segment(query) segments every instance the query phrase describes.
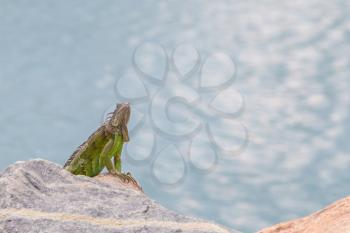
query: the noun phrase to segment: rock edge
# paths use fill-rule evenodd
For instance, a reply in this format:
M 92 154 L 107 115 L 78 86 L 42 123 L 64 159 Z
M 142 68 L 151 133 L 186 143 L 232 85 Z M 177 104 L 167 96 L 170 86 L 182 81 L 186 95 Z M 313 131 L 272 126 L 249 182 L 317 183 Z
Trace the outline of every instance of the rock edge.
M 0 232 L 6 233 L 23 232 L 31 233 L 38 232 L 59 232 L 94 233 L 98 232 L 115 233 L 119 232 L 127 233 L 132 232 L 145 233 L 158 232 L 219 233 L 235 232 L 211 222 L 181 215 L 167 209 L 149 198 L 134 186 L 126 185 L 120 182 L 114 177 L 103 176 L 94 178 L 73 175 L 63 169 L 59 165 L 45 160 L 36 159 L 25 162 L 17 162 L 0 173 Z

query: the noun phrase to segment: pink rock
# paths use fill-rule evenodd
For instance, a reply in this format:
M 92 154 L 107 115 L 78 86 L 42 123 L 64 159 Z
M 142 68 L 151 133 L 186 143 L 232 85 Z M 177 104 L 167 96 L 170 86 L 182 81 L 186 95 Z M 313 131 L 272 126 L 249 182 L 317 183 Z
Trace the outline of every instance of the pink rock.
M 305 217 L 278 224 L 260 231 L 258 233 L 350 233 L 350 196 L 340 200 L 317 212 Z

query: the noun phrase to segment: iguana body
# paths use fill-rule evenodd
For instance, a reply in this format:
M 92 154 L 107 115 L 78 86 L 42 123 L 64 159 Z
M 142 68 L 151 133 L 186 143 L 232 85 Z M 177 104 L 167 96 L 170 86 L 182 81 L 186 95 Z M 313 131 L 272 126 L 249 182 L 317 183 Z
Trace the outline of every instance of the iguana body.
M 116 110 L 112 112 L 110 117 L 105 121 L 103 125 L 96 130 L 72 155 L 67 161 L 64 166 L 65 169 L 76 175 L 85 175 L 91 177 L 98 175 L 106 166 L 109 173 L 119 176 L 124 180 L 131 180 L 137 182 L 128 174 L 121 174 L 121 155 L 123 144 L 129 140 L 127 125 L 130 117 L 130 106 L 126 103 L 118 104 Z M 114 162 L 112 162 L 112 158 L 114 158 Z

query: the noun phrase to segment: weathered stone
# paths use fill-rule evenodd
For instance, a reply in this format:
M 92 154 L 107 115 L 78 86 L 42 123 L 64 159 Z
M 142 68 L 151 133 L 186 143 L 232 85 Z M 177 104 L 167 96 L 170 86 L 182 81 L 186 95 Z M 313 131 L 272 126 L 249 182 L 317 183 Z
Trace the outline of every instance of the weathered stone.
M 350 232 L 350 196 L 336 202 L 325 208 L 317 212 L 303 218 L 298 219 L 278 224 L 260 231 L 257 233 L 346 233 Z
M 121 183 L 116 177 L 104 176 L 93 178 L 82 176 L 75 176 L 64 170 L 59 165 L 43 160 L 32 160 L 27 162 L 18 162 L 8 168 L 0 174 L 0 232 L 5 233 L 24 232 L 28 233 L 41 232 L 53 233 L 60 232 L 90 233 L 104 232 L 108 233 L 127 232 L 149 233 L 160 232 L 219 232 L 224 233 L 235 232 L 210 222 L 181 215 L 166 209 L 148 197 L 134 186 Z

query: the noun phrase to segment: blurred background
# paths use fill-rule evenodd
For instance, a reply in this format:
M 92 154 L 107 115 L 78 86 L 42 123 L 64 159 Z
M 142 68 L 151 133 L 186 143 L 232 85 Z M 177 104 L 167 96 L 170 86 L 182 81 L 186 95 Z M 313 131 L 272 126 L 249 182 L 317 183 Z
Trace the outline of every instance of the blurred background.
M 249 132 L 249 142 L 243 152 L 232 156 L 219 155 L 214 168 L 205 173 L 197 172 L 189 166 L 188 157 L 178 159 L 163 157 L 160 166 L 181 161 L 179 166 L 160 168 L 154 173 L 156 156 L 142 162 L 125 161 L 123 170 L 132 172 L 149 196 L 168 208 L 184 214 L 212 220 L 243 232 L 252 232 L 276 223 L 309 214 L 340 198 L 350 194 L 350 177 L 348 171 L 350 164 L 350 145 L 348 141 L 350 129 L 350 6 L 347 0 L 319 1 L 276 1 L 272 0 L 252 1 L 114 1 L 108 0 L 90 1 L 76 0 L 72 1 L 0 0 L 0 170 L 15 162 L 38 157 L 62 164 L 71 154 L 102 122 L 104 113 L 113 107 L 118 100 L 116 93 L 116 80 L 130 69 L 136 47 L 146 41 L 163 45 L 168 55 L 181 43 L 194 44 L 203 58 L 216 51 L 224 52 L 233 58 L 235 66 L 235 81 L 233 85 L 245 98 L 244 112 L 239 118 Z M 170 179 L 180 168 L 186 177 L 184 181 L 170 187 L 154 182 L 154 175 Z M 145 149 L 155 142 L 151 133 L 139 138 L 137 142 L 145 139 Z M 164 65 L 164 58 L 155 52 L 152 56 L 157 59 L 154 64 Z M 195 155 L 201 161 L 213 159 L 203 153 Z M 126 82 L 122 89 L 133 90 L 133 84 Z M 228 133 L 234 135 L 236 130 L 227 126 Z M 141 112 L 148 108 L 132 106 Z M 133 118 L 130 124 L 135 126 L 137 119 Z M 160 136 L 159 145 L 164 144 Z

